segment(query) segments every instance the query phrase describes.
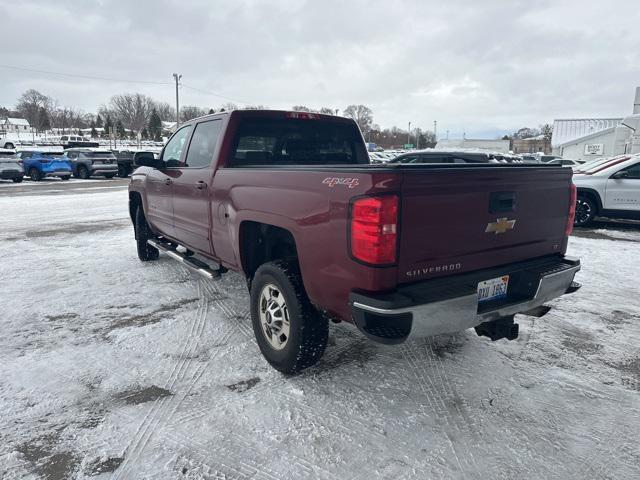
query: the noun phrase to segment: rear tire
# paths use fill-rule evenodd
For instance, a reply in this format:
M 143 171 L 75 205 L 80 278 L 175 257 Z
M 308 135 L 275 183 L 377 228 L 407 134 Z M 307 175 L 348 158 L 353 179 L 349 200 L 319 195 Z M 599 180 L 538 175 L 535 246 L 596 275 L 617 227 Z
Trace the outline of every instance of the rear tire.
M 23 177 L 17 177 L 12 179 L 12 181 L 15 183 L 21 183 L 23 181 Z
M 588 225 L 593 220 L 597 213 L 597 205 L 591 197 L 584 195 L 578 195 L 576 203 L 576 210 L 574 222 L 574 226 L 579 227 L 583 227 Z
M 60 178 L 62 179 L 60 180 L 67 181 L 70 179 L 70 176 L 61 176 Z
M 298 268 L 283 261 L 275 261 L 264 264 L 258 268 L 251 283 L 250 296 L 252 324 L 258 345 L 265 359 L 277 370 L 286 374 L 296 373 L 315 364 L 323 355 L 328 339 L 328 320 L 311 305 L 304 289 Z
M 105 174 L 104 177 L 108 179 L 112 179 L 115 175 L 116 174 Z
M 149 245 L 147 241 L 155 237 L 151 231 L 143 212 L 142 206 L 138 206 L 135 217 L 135 235 L 137 246 L 137 253 L 139 258 L 142 262 L 157 260 L 159 257 L 159 250 Z
M 42 180 L 42 175 L 39 170 L 38 170 L 35 168 L 31 168 L 29 172 L 29 175 L 32 181 L 38 182 Z
M 118 165 L 118 176 L 121 178 L 127 178 L 128 174 L 128 169 L 123 165 Z
M 90 174 L 88 170 L 85 166 L 81 165 L 82 166 L 79 166 L 77 171 L 78 173 L 78 177 L 81 179 L 88 179 L 90 178 Z

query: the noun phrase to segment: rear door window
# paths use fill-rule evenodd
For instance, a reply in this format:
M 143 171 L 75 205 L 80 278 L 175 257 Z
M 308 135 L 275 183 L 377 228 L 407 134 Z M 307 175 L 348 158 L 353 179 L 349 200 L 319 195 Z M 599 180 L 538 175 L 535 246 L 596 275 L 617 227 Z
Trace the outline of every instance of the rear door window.
M 221 120 L 212 120 L 199 123 L 196 126 L 189 145 L 184 167 L 201 167 L 210 166 L 212 161 L 213 157 L 220 133 L 221 125 Z

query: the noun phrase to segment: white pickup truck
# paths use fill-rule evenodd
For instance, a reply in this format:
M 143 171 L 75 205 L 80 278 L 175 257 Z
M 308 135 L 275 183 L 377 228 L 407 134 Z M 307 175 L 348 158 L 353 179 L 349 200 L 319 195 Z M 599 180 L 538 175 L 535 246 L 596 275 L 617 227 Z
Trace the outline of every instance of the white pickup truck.
M 640 219 L 640 154 L 622 155 L 605 160 L 600 160 L 588 163 L 576 168 L 574 172 L 573 181 L 577 188 L 577 196 L 576 211 L 574 223 L 577 226 L 586 226 L 597 216 L 628 219 Z

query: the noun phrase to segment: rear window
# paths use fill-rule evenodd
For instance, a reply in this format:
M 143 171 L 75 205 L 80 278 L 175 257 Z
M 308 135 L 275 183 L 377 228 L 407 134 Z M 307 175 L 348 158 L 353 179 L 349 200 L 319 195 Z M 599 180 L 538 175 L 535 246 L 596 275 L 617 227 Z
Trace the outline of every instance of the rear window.
M 114 159 L 116 158 L 114 154 L 112 152 L 108 151 L 95 151 L 91 152 L 82 152 L 83 155 L 89 158 L 107 158 Z
M 258 165 L 308 165 L 369 164 L 369 158 L 358 129 L 354 124 L 297 119 L 272 120 L 274 119 L 248 119 L 241 121 L 234 145 L 234 153 L 229 166 L 236 167 Z

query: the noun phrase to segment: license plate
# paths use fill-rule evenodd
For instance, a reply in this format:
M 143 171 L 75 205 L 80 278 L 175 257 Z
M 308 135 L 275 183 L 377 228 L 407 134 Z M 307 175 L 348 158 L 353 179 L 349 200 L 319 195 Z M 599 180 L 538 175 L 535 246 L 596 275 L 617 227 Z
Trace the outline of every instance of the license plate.
M 499 299 L 503 298 L 507 296 L 507 292 L 509 280 L 509 274 L 504 276 L 480 282 L 478 284 L 477 290 L 478 302 L 482 302 Z

